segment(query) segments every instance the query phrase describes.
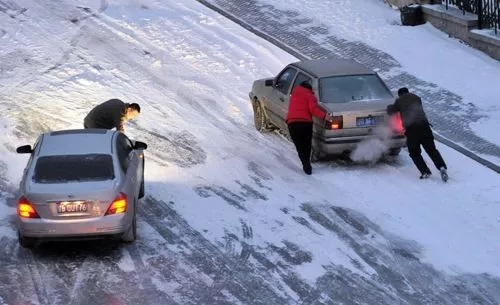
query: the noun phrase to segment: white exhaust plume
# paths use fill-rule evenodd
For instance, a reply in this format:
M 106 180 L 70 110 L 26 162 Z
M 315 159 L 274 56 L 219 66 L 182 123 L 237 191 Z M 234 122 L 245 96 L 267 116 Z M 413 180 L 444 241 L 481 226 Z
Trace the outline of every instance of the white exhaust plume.
M 393 133 L 391 127 L 387 125 L 379 125 L 374 129 L 373 133 L 373 137 L 368 138 L 359 143 L 355 150 L 350 154 L 350 158 L 355 162 L 363 162 L 376 163 L 382 156 L 388 152 L 390 148 L 389 144 Z

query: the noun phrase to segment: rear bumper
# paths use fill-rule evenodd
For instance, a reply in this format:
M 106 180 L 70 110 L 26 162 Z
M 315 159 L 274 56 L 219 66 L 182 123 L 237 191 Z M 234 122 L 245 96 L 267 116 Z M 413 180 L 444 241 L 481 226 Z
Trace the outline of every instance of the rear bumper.
M 111 236 L 121 234 L 125 232 L 129 228 L 132 223 L 132 216 L 127 214 L 121 214 L 119 215 L 109 215 L 101 217 L 88 219 L 71 219 L 63 220 L 41 219 L 32 219 L 18 218 L 18 226 L 19 232 L 22 236 L 36 238 L 58 239 L 79 238 L 106 236 Z
M 324 154 L 329 155 L 341 154 L 354 151 L 361 141 L 367 140 L 371 138 L 377 138 L 374 136 L 355 136 L 353 137 L 330 137 L 332 138 L 319 137 L 315 139 L 316 145 L 319 146 L 319 150 Z M 406 137 L 403 135 L 394 135 L 387 143 L 388 149 L 395 149 L 399 148 L 406 147 Z

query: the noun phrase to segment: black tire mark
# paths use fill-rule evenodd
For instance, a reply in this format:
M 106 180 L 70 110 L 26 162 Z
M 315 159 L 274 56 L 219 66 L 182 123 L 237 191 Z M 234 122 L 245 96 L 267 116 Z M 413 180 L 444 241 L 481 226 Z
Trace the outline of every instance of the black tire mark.
M 186 130 L 179 133 L 170 133 L 167 135 L 160 134 L 159 132 L 145 129 L 134 122 L 130 122 L 130 125 L 143 134 L 142 137 L 147 142 L 154 142 L 149 144 L 151 146 L 160 145 L 156 153 L 152 153 L 151 157 L 160 164 L 168 166 L 170 161 L 180 167 L 185 168 L 191 167 L 199 164 L 203 164 L 206 160 L 207 154 L 201 146 L 196 142 L 196 138 L 193 134 Z M 149 139 L 148 135 L 152 138 L 153 139 Z
M 27 8 L 23 8 L 19 6 L 15 3 L 9 1 L 3 2 L 5 1 L 0 1 L 0 12 L 7 14 L 10 17 L 14 19 L 20 15 L 24 14 L 28 9 Z
M 224 237 L 223 236 L 224 242 L 224 246 L 225 252 L 231 255 L 235 255 L 236 251 L 235 248 L 235 241 L 238 241 L 238 237 L 234 234 L 227 231 L 226 230 Z
M 245 239 L 252 239 L 253 237 L 253 230 L 251 226 L 250 226 L 241 219 L 240 218 L 240 222 L 242 226 L 242 230 L 243 236 Z
M 364 226 L 349 213 L 349 211 L 341 207 L 334 206 L 330 208 L 344 221 L 355 229 L 360 233 L 364 235 L 370 234 L 369 233 L 368 229 Z
M 157 290 L 152 281 L 150 277 L 148 277 L 148 271 L 144 264 L 144 262 L 141 257 L 140 252 L 135 243 L 125 248 L 129 253 L 134 265 L 138 277 L 141 285 L 144 290 L 152 292 L 147 294 L 146 300 L 141 300 L 145 302 L 142 304 L 151 304 L 151 305 L 155 304 L 156 300 L 154 296 Z M 168 298 L 169 305 L 179 304 L 170 298 Z
M 48 295 L 47 290 L 44 284 L 43 277 L 39 269 L 38 264 L 35 257 L 31 250 L 27 250 L 19 247 L 19 256 L 25 263 L 30 272 L 32 281 L 33 283 L 38 300 L 38 305 L 50 305 L 51 303 L 50 299 Z
M 232 192 L 228 189 L 224 187 L 216 186 L 198 186 L 193 190 L 201 197 L 206 198 L 210 196 L 209 191 L 220 197 L 230 205 L 240 210 L 247 211 L 245 207 L 241 203 L 245 201 L 245 198 L 239 195 Z
M 318 235 L 322 235 L 322 234 L 312 227 L 312 226 L 308 220 L 303 217 L 297 216 L 292 216 L 293 219 L 298 223 L 302 225 L 307 228 L 313 232 Z
M 341 216 L 329 206 L 307 203 L 302 206 L 303 211 L 309 215 L 310 219 L 338 237 L 357 254 L 358 258 L 350 258 L 357 261 L 353 265 L 362 266 L 358 260 L 362 261 L 376 272 L 375 276 L 362 277 L 343 266 L 329 265 L 325 267 L 326 273 L 317 280 L 317 288 L 340 302 L 354 303 L 399 304 L 446 304 L 453 305 L 463 303 L 463 298 L 470 298 L 470 304 L 478 304 L 498 305 L 498 295 L 497 290 L 478 289 L 478 284 L 494 285 L 500 283 L 500 279 L 489 275 L 481 274 L 465 274 L 451 275 L 435 269 L 433 265 L 423 262 L 419 259 L 421 248 L 417 243 L 384 231 L 370 220 L 354 211 L 344 210 Z M 371 234 L 360 233 L 357 225 L 353 225 L 351 221 L 345 222 L 346 214 L 350 218 L 355 218 L 357 223 L 361 224 L 365 228 L 363 232 L 369 231 Z M 379 239 L 386 239 L 383 246 L 379 241 L 371 242 L 376 231 Z M 337 289 L 342 289 L 342 294 L 330 293 Z M 367 271 L 359 269 L 368 275 Z
M 253 235 L 253 230 L 251 226 L 246 223 L 243 219 L 240 219 L 241 226 L 242 228 L 242 232 L 244 240 L 240 242 L 242 243 L 241 244 L 242 250 L 241 248 L 240 258 L 245 261 L 249 259 L 251 255 L 254 251 L 252 243 Z
M 250 198 L 259 199 L 265 201 L 269 200 L 268 199 L 268 197 L 264 194 L 255 189 L 249 185 L 248 185 L 237 180 L 235 182 L 240 185 L 240 187 L 244 190 L 239 193 L 246 198 Z
M 191 293 L 190 301 L 194 304 L 220 304 L 229 305 L 234 303 L 227 300 L 226 293 L 230 294 L 244 304 L 296 304 L 294 300 L 285 293 L 279 294 L 274 291 L 278 290 L 285 291 L 280 281 L 275 281 L 270 271 L 274 270 L 275 265 L 257 269 L 251 264 L 247 263 L 240 258 L 224 252 L 224 244 L 219 248 L 207 240 L 197 231 L 190 227 L 188 223 L 168 204 L 147 196 L 139 208 L 140 213 L 146 217 L 146 221 L 162 236 L 168 241 L 180 248 L 187 248 L 182 259 L 195 266 L 196 269 L 204 273 L 212 279 L 213 283 L 209 286 L 196 284 L 196 278 L 192 278 L 193 286 L 187 287 Z M 249 237 L 253 236 L 252 230 L 247 226 L 245 236 Z M 263 263 L 270 262 L 257 254 L 256 260 Z M 233 240 L 238 237 L 229 237 Z M 176 228 L 172 230 L 165 227 Z

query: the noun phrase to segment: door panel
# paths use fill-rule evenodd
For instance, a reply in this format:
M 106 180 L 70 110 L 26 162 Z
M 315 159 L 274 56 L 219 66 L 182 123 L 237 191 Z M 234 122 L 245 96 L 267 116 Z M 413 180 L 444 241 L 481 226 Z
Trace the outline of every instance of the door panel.
M 137 175 L 138 169 L 138 160 L 137 151 L 133 150 L 133 145 L 129 138 L 123 134 L 119 133 L 117 139 L 117 152 L 121 170 L 123 174 L 123 178 L 122 189 L 126 194 L 129 199 L 129 204 L 134 202 L 138 194 L 138 189 L 137 185 L 140 183 Z
M 270 95 L 270 106 L 268 112 L 271 119 L 275 125 L 282 129 L 286 127 L 285 120 L 288 108 L 289 98 L 289 94 L 292 83 L 297 73 L 296 69 L 292 67 L 287 67 L 277 76 L 276 81 L 271 94 Z

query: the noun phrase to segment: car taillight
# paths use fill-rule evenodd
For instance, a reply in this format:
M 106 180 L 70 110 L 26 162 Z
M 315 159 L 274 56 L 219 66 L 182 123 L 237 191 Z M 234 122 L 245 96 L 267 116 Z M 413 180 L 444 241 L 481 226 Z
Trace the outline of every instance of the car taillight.
M 18 202 L 17 211 L 18 215 L 23 218 L 40 218 L 40 217 L 33 206 L 28 200 L 25 196 L 21 196 Z
M 394 132 L 398 134 L 404 134 L 405 132 L 405 131 L 400 113 L 396 113 L 390 117 L 390 124 L 393 131 Z
M 331 121 L 326 121 L 326 129 L 333 130 L 342 129 L 343 127 L 343 116 L 333 116 Z
M 118 214 L 126 212 L 128 203 L 127 198 L 127 197 L 124 193 L 120 193 L 112 202 L 105 214 L 105 215 L 109 215 Z

